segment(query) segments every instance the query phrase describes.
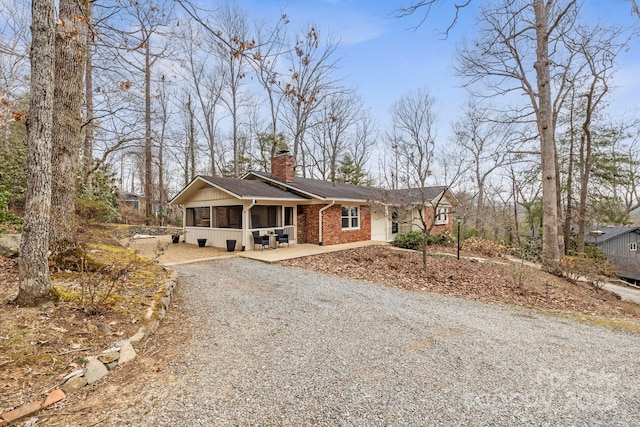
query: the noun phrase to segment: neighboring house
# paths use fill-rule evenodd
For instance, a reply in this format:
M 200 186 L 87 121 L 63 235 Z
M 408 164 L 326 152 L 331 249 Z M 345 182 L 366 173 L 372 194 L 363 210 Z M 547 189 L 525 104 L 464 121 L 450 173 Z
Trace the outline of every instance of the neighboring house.
M 294 157 L 287 151 L 282 151 L 272 158 L 272 173 L 249 172 L 239 179 L 198 176 L 170 201 L 170 205 L 180 205 L 184 211 L 183 225 L 186 243 L 194 243 L 199 239 L 206 239 L 209 246 L 226 247 L 226 240 L 236 240 L 235 249 L 254 249 L 252 231 L 258 231 L 261 235 L 281 228 L 289 237 L 290 243 L 306 243 L 329 245 L 369 240 L 390 241 L 400 231 L 397 224 L 410 224 L 410 228 L 415 228 L 413 212 L 424 204 L 426 218 L 436 218 L 432 233 L 439 233 L 452 228 L 451 208 L 457 204 L 457 200 L 447 187 L 428 187 L 421 190 L 388 190 L 296 177 L 294 173 Z
M 632 226 L 607 226 L 592 230 L 586 233 L 585 238 L 585 243 L 595 245 L 601 248 L 603 253 L 606 257 L 615 267 L 619 277 L 634 283 L 640 281 L 640 254 L 638 250 L 640 246 L 640 227 Z
M 142 210 L 144 205 L 144 197 L 131 193 L 126 192 L 121 194 L 121 199 L 123 204 L 137 211 Z

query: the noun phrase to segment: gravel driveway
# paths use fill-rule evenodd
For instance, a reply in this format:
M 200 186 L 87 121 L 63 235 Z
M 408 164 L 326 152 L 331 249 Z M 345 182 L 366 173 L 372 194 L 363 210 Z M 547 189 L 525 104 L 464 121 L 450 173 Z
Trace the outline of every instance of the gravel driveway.
M 272 425 L 380 426 L 459 425 L 637 425 L 640 421 L 640 343 L 638 334 L 578 323 L 525 310 L 505 308 L 424 293 L 410 292 L 237 258 L 177 267 L 188 308 L 199 317 L 191 342 L 187 342 L 171 392 L 159 397 L 153 384 L 149 384 L 144 404 L 133 413 L 125 413 L 118 424 L 199 426 Z

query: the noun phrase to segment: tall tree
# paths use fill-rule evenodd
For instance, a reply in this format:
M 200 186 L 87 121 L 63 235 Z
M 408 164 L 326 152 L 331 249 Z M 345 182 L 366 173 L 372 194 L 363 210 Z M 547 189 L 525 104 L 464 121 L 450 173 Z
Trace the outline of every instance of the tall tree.
M 84 70 L 86 58 L 88 0 L 60 0 L 58 17 L 56 25 L 55 52 L 55 80 L 53 121 L 52 174 L 51 225 L 49 237 L 50 248 L 54 255 L 75 245 L 75 202 L 77 170 L 80 159 L 79 153 L 82 145 L 82 118 Z
M 420 226 L 423 231 L 423 248 L 422 257 L 424 270 L 427 270 L 427 250 L 429 234 L 433 227 L 435 218 L 426 216 L 426 206 L 432 201 L 427 199 L 424 189 L 432 172 L 435 156 L 435 142 L 436 134 L 434 105 L 435 100 L 426 88 L 420 88 L 403 96 L 391 106 L 390 113 L 393 130 L 392 134 L 396 139 L 390 143 L 395 146 L 400 160 L 401 175 L 407 181 L 403 183 L 405 187 L 417 189 L 422 204 L 418 209 Z M 432 206 L 434 214 L 438 206 Z
M 138 72 L 138 77 L 142 76 L 144 99 L 144 141 L 143 145 L 144 171 L 143 183 L 144 187 L 145 205 L 144 213 L 147 221 L 149 221 L 153 212 L 154 200 L 154 173 L 152 118 L 152 104 L 153 100 L 152 87 L 152 81 L 154 74 L 152 70 L 160 59 L 164 58 L 168 54 L 169 43 L 164 37 L 163 30 L 172 18 L 173 3 L 165 0 L 147 0 L 128 4 L 124 7 L 124 11 L 133 22 L 135 30 L 129 32 L 124 35 L 125 52 L 135 53 L 133 57 L 129 57 L 129 63 Z
M 54 36 L 55 18 L 54 9 L 55 5 L 53 0 L 32 0 L 32 38 L 30 58 L 31 64 L 31 97 L 27 128 L 28 160 L 28 173 L 26 206 L 23 222 L 23 231 L 20 247 L 19 270 L 19 292 L 15 300 L 17 304 L 32 306 L 48 300 L 52 297 L 49 272 L 48 257 L 49 246 L 48 242 L 51 196 L 51 142 L 54 81 Z
M 241 137 L 241 119 L 246 110 L 248 102 L 244 92 L 245 88 L 244 80 L 248 72 L 248 66 L 245 51 L 253 48 L 255 41 L 249 39 L 248 17 L 245 12 L 236 5 L 226 3 L 219 8 L 216 18 L 220 29 L 219 36 L 225 40 L 218 43 L 218 53 L 221 64 L 221 69 L 225 74 L 226 88 L 221 99 L 229 113 L 231 121 L 231 135 L 233 158 L 232 173 L 234 177 L 240 177 Z
M 468 171 L 476 186 L 477 193 L 474 220 L 474 225 L 482 237 L 485 237 L 484 220 L 486 216 L 484 210 L 487 186 L 492 175 L 501 168 L 513 160 L 514 154 L 521 142 L 518 138 L 513 123 L 504 123 L 492 117 L 489 109 L 479 105 L 477 101 L 471 100 L 463 111 L 463 117 L 454 124 L 455 143 L 458 149 L 465 153 L 470 160 Z
M 303 35 L 297 38 L 294 48 L 289 52 L 287 63 L 290 74 L 287 79 L 283 79 L 284 90 L 287 101 L 284 106 L 284 123 L 292 139 L 293 153 L 296 162 L 301 163 L 303 176 L 307 174 L 303 154 L 303 145 L 305 133 L 313 126 L 313 118 L 324 98 L 330 95 L 336 86 L 337 80 L 333 75 L 340 61 L 335 56 L 337 42 L 331 38 L 322 41 L 319 34 L 315 27 L 310 27 Z

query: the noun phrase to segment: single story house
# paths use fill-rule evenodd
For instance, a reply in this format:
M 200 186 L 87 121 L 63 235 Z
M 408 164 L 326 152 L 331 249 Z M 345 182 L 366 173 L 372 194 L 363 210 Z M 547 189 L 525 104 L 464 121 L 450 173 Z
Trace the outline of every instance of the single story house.
M 634 226 L 606 226 L 588 231 L 585 236 L 585 243 L 597 246 L 601 249 L 604 255 L 615 267 L 619 277 L 632 283 L 636 283 L 640 281 L 640 254 L 638 250 L 640 246 L 640 227 Z
M 252 232 L 257 231 L 260 235 L 280 230 L 289 235 L 289 242 L 328 245 L 370 240 L 391 241 L 397 233 L 416 228 L 417 209 L 421 209 L 428 221 L 436 221 L 431 233 L 439 233 L 452 230 L 451 208 L 457 205 L 457 200 L 447 187 L 427 187 L 419 189 L 390 190 L 297 177 L 294 172 L 294 157 L 284 149 L 272 158 L 271 174 L 260 172 L 249 172 L 239 179 L 205 176 L 197 176 L 171 200 L 169 204 L 181 206 L 183 213 L 184 240 L 188 243 L 195 243 L 199 239 L 207 239 L 206 246 L 227 247 L 227 240 L 235 240 L 235 249 L 249 250 L 254 249 Z

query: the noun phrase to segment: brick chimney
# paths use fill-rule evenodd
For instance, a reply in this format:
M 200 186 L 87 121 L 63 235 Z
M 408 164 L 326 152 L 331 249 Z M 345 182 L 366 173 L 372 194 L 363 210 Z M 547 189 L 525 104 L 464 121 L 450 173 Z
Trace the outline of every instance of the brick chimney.
M 287 150 L 280 150 L 271 160 L 271 175 L 276 178 L 282 181 L 287 182 L 294 182 L 294 169 L 295 165 L 294 156 Z

